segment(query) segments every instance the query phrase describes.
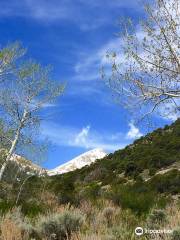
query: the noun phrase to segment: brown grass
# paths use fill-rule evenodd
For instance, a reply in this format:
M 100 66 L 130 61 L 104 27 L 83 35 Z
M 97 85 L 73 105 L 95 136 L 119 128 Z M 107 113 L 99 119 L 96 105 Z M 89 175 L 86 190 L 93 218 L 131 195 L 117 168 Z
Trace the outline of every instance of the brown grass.
M 23 240 L 21 230 L 10 218 L 5 216 L 2 222 L 1 223 L 1 227 L 0 225 L 1 231 L 1 240 Z
M 147 227 L 147 219 L 135 216 L 130 210 L 123 210 L 119 207 L 115 206 L 110 202 L 105 201 L 97 204 L 95 207 L 92 203 L 83 201 L 78 209 L 74 208 L 69 205 L 63 205 L 53 208 L 53 213 L 56 208 L 56 212 L 63 212 L 67 210 L 74 212 L 81 212 L 85 218 L 85 222 L 82 227 L 78 233 L 74 233 L 69 240 L 110 240 L 108 239 L 117 240 L 133 240 L 137 239 L 134 233 L 134 229 L 138 226 Z M 15 223 L 11 217 L 12 212 L 11 212 L 2 217 L 0 227 L 1 233 L 0 240 L 29 240 L 27 232 L 25 235 L 21 228 Z M 168 205 L 164 211 L 167 217 L 167 220 L 159 224 L 158 227 L 160 229 L 178 229 L 180 225 L 180 208 L 177 202 L 175 202 Z M 146 238 L 145 236 L 141 237 L 141 240 L 150 239 L 164 240 L 168 240 L 172 239 L 171 235 L 164 235 L 166 234 L 160 236 L 155 234 L 155 238 L 149 235 Z M 37 220 L 34 226 L 36 226 L 38 219 Z

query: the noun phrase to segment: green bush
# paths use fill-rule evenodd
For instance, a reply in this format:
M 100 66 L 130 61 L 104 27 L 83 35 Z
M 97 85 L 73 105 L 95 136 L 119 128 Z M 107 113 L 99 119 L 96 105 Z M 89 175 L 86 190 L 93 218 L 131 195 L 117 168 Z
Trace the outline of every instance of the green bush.
M 13 203 L 6 200 L 0 199 L 0 213 L 3 214 L 7 212 L 13 207 Z
M 160 209 L 154 209 L 150 215 L 149 214 L 148 220 L 150 223 L 155 224 L 159 224 L 166 221 L 166 215 L 164 211 Z
M 142 190 L 144 191 L 138 191 L 140 190 L 136 187 L 130 186 L 124 185 L 126 186 L 121 186 L 117 188 L 117 187 L 111 192 L 110 197 L 110 198 L 114 203 L 119 205 L 120 206 L 125 209 L 130 209 L 138 215 L 147 214 L 151 208 L 154 204 L 155 200 L 155 194 L 150 191 Z
M 149 170 L 149 174 L 150 176 L 154 176 L 156 172 L 156 169 L 154 168 L 150 168 Z
M 175 230 L 174 230 L 172 234 L 172 240 L 179 240 L 180 238 L 180 228 Z
M 82 191 L 80 195 L 81 195 L 81 199 L 82 198 L 93 200 L 92 201 L 97 199 L 98 196 L 99 198 L 101 191 L 100 192 L 101 188 L 101 187 L 97 182 L 93 182 L 89 184 L 82 190 Z
M 33 201 L 23 202 L 22 205 L 22 213 L 27 216 L 31 218 L 33 218 L 40 214 L 40 213 L 44 213 L 46 210 L 45 206 L 40 202 L 36 202 L 34 199 Z
M 157 175 L 151 179 L 148 183 L 150 188 L 157 191 L 157 192 L 162 193 L 167 193 L 176 194 L 180 193 L 180 172 L 177 170 L 172 170 L 163 175 Z
M 125 167 L 125 176 L 128 176 L 137 177 L 141 171 L 141 170 L 137 165 L 136 163 L 131 161 L 132 162 L 128 162 Z
M 70 239 L 73 232 L 75 232 L 79 230 L 83 222 L 83 217 L 79 212 L 65 211 L 62 213 L 52 214 L 48 216 L 44 217 L 42 217 L 39 221 L 39 225 L 37 231 L 39 232 L 40 236 L 44 237 L 48 239 L 54 238 L 55 239 L 61 240 Z

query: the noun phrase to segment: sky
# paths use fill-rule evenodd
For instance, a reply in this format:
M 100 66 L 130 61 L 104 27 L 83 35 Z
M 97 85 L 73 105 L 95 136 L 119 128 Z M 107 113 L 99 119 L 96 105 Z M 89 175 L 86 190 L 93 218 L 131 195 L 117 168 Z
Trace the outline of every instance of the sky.
M 101 148 L 108 152 L 112 152 L 125 146 L 144 134 L 149 130 L 142 126 L 136 126 L 134 120 L 127 110 L 115 101 L 110 90 L 101 78 L 100 70 L 104 63 L 106 52 L 120 48 L 120 39 L 116 36 L 120 29 L 118 23 L 119 19 L 123 17 L 131 17 L 137 24 L 139 19 L 143 17 L 143 9 L 138 0 L 50 0 L 0 0 L 0 47 L 18 40 L 28 49 L 28 56 L 40 62 L 44 65 L 51 64 L 53 67 L 53 77 L 56 81 L 66 83 L 66 88 L 64 94 L 55 103 L 45 106 L 44 113 L 46 117 L 41 126 L 41 133 L 42 137 L 47 138 L 50 143 L 47 161 L 43 163 L 43 166 L 50 169 L 68 161 L 82 153 L 95 148 Z M 170 120 L 158 118 L 158 123 L 161 127 Z

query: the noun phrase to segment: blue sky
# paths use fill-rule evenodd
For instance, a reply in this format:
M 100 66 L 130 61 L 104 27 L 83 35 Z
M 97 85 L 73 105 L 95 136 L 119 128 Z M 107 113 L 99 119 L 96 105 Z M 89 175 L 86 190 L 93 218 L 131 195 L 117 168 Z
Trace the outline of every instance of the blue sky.
M 0 0 L 0 26 L 1 32 L 0 43 L 2 47 L 8 43 L 18 40 L 22 42 L 24 46 L 28 48 L 28 56 L 37 60 L 43 64 L 52 64 L 54 69 L 53 72 L 53 77 L 58 81 L 66 82 L 67 86 L 63 96 L 54 104 L 46 106 L 44 114 L 48 118 L 42 124 L 42 133 L 43 137 L 47 137 L 51 142 L 48 155 L 48 160 L 43 165 L 48 168 L 53 168 L 90 149 L 98 147 L 110 152 L 123 147 L 132 142 L 135 138 L 139 137 L 147 131 L 147 129 L 134 126 L 134 120 L 129 113 L 114 101 L 111 91 L 105 85 L 100 76 L 100 67 L 103 65 L 106 52 L 111 50 L 116 49 L 120 46 L 119 40 L 115 34 L 120 31 L 118 24 L 118 18 L 129 16 L 136 22 L 144 15 L 142 9 L 136 0 L 88 0 L 24 0 L 20 1 L 16 0 Z M 159 118 L 158 125 L 164 125 L 167 121 Z

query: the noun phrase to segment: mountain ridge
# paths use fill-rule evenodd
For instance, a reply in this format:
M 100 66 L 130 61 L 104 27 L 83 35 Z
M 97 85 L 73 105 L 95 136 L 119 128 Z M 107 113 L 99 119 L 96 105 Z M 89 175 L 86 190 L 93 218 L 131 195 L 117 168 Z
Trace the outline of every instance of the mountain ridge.
M 77 169 L 81 169 L 82 167 L 90 165 L 90 164 L 95 162 L 96 160 L 101 159 L 107 155 L 107 154 L 103 149 L 99 148 L 95 148 L 95 149 L 90 150 L 80 155 L 65 163 L 53 169 L 49 170 L 47 170 L 47 174 L 50 176 L 66 173 Z
M 160 170 L 169 166 L 175 162 L 180 160 L 180 119 L 169 126 L 167 125 L 163 128 L 156 129 L 156 130 L 136 140 L 131 144 L 127 146 L 123 149 L 115 151 L 114 153 L 107 154 L 104 150 L 100 148 L 96 148 L 86 152 L 59 166 L 53 169 L 49 170 L 45 169 L 18 155 L 14 155 L 14 162 L 20 162 L 20 165 L 24 165 L 33 170 L 32 172 L 36 171 L 50 176 L 66 174 L 69 172 L 77 171 L 81 170 L 86 175 L 97 174 L 98 170 L 101 177 L 106 178 L 109 174 L 115 178 L 115 176 L 123 173 L 124 171 L 126 175 L 134 177 L 138 176 L 144 169 L 149 169 L 150 173 L 155 171 Z M 103 177 L 104 168 L 110 173 Z M 25 169 L 27 167 L 21 166 Z M 90 170 L 85 170 L 88 168 Z

